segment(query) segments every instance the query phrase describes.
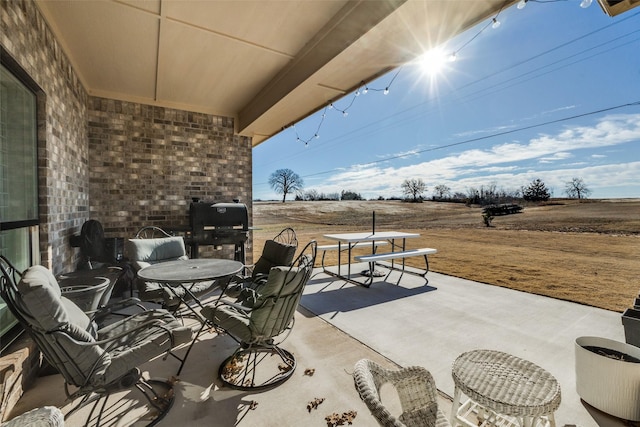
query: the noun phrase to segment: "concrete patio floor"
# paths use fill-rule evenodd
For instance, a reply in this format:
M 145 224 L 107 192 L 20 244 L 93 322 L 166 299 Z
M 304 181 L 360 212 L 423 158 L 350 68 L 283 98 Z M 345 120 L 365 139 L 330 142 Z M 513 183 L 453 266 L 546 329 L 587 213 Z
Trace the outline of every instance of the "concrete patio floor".
M 477 348 L 500 350 L 529 360 L 545 368 L 559 380 L 562 392 L 562 403 L 556 414 L 557 427 L 569 424 L 585 427 L 598 426 L 624 426 L 624 422 L 601 413 L 582 402 L 575 391 L 574 342 L 577 337 L 588 335 L 624 341 L 624 333 L 618 313 L 474 282 L 430 272 L 428 286 L 421 277 L 405 274 L 398 286 L 396 272 L 385 281 L 381 277 L 368 289 L 338 280 L 316 269 L 304 292 L 293 331 L 282 346 L 295 354 L 298 364 L 291 379 L 274 389 L 259 393 L 231 390 L 222 386 L 217 377 L 218 365 L 235 349 L 235 342 L 228 337 L 211 332 L 203 335 L 195 346 L 175 387 L 176 398 L 173 407 L 159 425 L 274 426 L 326 426 L 325 416 L 357 411 L 353 425 L 370 426 L 377 425 L 355 390 L 351 374 L 356 360 L 368 358 L 389 367 L 415 365 L 424 366 L 431 372 L 441 393 L 440 408 L 449 416 L 453 391 L 451 364 L 460 353 Z M 63 383 L 59 374 L 39 377 L 36 385 L 27 391 L 14 410 L 15 415 L 43 405 L 70 407 L 64 398 Z M 142 366 L 146 375 L 156 378 L 167 378 L 176 373 L 178 361 L 157 359 Z M 126 418 L 119 418 L 118 411 L 129 404 L 125 395 L 113 407 L 108 425 L 130 425 Z M 68 426 L 80 425 L 85 421 L 76 415 L 66 420 Z M 325 399 L 316 409 L 307 410 L 308 404 L 316 398 Z M 315 370 L 313 375 L 305 375 L 307 369 Z M 354 266 L 353 271 L 363 270 L 364 266 Z

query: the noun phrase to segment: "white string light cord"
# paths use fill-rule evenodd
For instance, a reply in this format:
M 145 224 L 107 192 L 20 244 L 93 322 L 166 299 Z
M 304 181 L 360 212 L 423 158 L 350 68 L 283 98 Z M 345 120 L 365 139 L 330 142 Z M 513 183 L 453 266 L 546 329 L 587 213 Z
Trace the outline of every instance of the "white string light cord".
M 341 113 L 343 117 L 348 117 L 348 111 L 353 105 L 356 98 L 360 96 L 360 94 L 366 95 L 369 91 L 378 92 L 383 92 L 384 96 L 388 94 L 391 86 L 403 67 L 399 67 L 388 84 L 383 88 L 369 88 L 363 81 L 354 93 L 349 104 L 343 109 L 337 107 L 333 101 L 326 105 L 321 116 L 321 119 L 314 134 L 311 138 L 305 139 L 301 138 L 294 124 L 290 126 L 295 132 L 297 141 L 302 142 L 306 145 L 313 139 L 318 139 L 320 130 L 324 122 L 328 110 L 332 110 Z

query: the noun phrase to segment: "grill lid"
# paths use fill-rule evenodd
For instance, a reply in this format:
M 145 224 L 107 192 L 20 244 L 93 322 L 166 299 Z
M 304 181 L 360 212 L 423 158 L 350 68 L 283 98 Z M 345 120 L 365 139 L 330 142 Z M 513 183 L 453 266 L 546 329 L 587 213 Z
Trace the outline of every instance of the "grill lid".
M 205 202 L 192 202 L 190 205 L 190 224 L 192 231 L 198 234 L 199 231 L 208 230 L 219 228 L 229 228 L 238 229 L 244 231 L 248 231 L 248 211 L 246 205 L 241 203 L 227 203 Z

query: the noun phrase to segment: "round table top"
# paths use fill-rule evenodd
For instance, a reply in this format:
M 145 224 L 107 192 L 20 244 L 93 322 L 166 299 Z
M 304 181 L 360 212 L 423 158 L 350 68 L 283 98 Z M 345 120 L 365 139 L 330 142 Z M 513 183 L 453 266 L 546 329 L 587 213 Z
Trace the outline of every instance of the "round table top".
M 462 354 L 454 362 L 452 372 L 455 385 L 460 388 L 462 392 L 474 401 L 501 414 L 513 416 L 539 416 L 552 413 L 559 407 L 561 399 L 560 386 L 556 379 L 548 372 L 534 363 L 506 353 L 490 350 L 474 350 Z
M 197 259 L 182 260 L 163 262 L 143 268 L 137 273 L 140 278 L 150 281 L 168 283 L 174 282 L 175 283 L 196 282 L 221 278 L 235 274 L 242 270 L 243 264 L 239 261 L 224 259 Z

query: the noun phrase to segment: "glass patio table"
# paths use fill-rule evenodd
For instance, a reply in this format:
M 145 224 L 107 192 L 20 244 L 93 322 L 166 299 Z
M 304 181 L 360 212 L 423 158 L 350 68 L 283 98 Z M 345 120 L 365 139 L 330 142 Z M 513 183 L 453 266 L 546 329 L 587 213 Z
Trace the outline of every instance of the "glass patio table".
M 227 278 L 241 271 L 244 266 L 242 262 L 226 259 L 208 259 L 199 258 L 193 259 L 162 262 L 145 267 L 138 271 L 138 277 L 149 282 L 156 282 L 164 284 L 195 314 L 200 317 L 184 298 L 178 295 L 173 288 L 177 287 L 181 287 L 190 298 L 198 305 L 203 308 L 201 301 L 194 295 L 190 289 L 196 283 Z

